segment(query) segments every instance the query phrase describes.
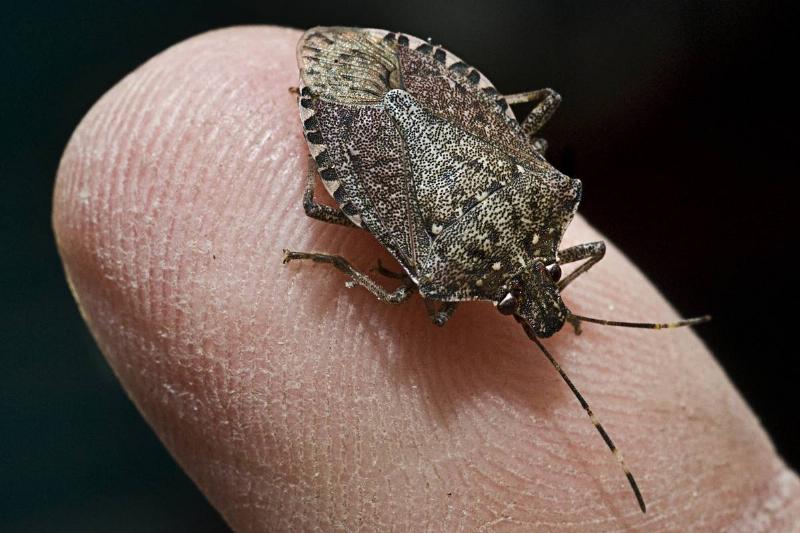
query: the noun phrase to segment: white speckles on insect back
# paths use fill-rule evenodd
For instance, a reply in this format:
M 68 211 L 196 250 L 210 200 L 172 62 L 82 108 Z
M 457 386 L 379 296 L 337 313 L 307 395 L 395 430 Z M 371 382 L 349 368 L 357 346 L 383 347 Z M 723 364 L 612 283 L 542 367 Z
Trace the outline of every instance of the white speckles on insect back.
M 559 202 L 574 184 L 543 161 L 526 161 L 524 165 L 493 145 L 430 113 L 405 91 L 392 89 L 384 98 L 385 109 L 398 128 L 408 153 L 415 205 L 432 237 L 432 245 L 426 257 L 422 257 L 419 267 L 424 281 L 420 287 L 423 296 L 444 299 L 487 299 L 495 301 L 503 295 L 508 279 L 525 268 L 535 256 L 550 263 L 555 260 L 556 239 L 550 238 L 540 242 L 539 234 L 555 227 L 563 228 L 571 219 L 576 204 Z

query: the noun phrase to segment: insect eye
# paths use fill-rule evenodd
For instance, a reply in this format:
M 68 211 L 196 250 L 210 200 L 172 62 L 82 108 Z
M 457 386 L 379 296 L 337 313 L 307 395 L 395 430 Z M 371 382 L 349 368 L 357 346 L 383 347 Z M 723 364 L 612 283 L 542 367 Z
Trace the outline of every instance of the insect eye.
M 558 282 L 561 278 L 562 272 L 560 265 L 558 263 L 554 263 L 546 267 L 546 268 L 551 278 L 554 282 Z
M 514 294 L 508 293 L 497 305 L 497 309 L 501 314 L 508 315 L 512 314 L 516 311 L 518 303 L 517 299 Z

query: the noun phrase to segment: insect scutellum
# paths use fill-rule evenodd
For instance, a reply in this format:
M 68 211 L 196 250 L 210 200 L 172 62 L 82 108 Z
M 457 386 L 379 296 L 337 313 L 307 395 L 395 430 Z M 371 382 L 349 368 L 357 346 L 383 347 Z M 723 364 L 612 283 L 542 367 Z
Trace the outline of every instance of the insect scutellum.
M 442 47 L 413 36 L 373 29 L 321 27 L 308 30 L 298 42 L 297 54 L 300 70 L 299 109 L 312 160 L 302 204 L 307 215 L 318 220 L 367 230 L 395 257 L 404 272 L 393 272 L 378 264 L 378 273 L 401 281 L 398 288 L 391 291 L 338 255 L 284 250 L 284 261 L 307 260 L 330 264 L 349 276 L 348 286 L 360 285 L 384 302 L 398 304 L 419 291 L 432 322 L 442 327 L 461 301 L 487 300 L 495 303 L 500 313 L 513 316 L 567 384 L 622 467 L 643 513 L 647 508 L 638 486 L 620 453 L 582 395 L 540 340 L 559 332 L 568 321 L 579 334 L 581 322 L 618 326 L 658 329 L 692 325 L 709 320 L 707 316 L 670 323 L 632 323 L 591 318 L 570 313 L 561 298 L 561 291 L 605 256 L 605 243 L 598 241 L 557 249 L 581 199 L 581 181 L 564 176 L 545 160 L 546 141 L 536 135 L 558 107 L 561 97 L 550 88 L 503 96 L 481 73 Z M 317 203 L 313 197 L 316 172 L 340 208 Z M 509 105 L 533 102 L 534 108 L 519 122 Z M 577 262 L 579 266 L 562 279 L 562 265 Z

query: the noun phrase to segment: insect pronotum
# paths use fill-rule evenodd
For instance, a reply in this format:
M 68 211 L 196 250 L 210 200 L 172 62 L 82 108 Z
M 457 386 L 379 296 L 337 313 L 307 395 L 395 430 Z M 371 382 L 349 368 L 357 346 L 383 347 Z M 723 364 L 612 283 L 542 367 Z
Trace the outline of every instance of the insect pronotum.
M 513 316 L 564 380 L 623 469 L 643 513 L 646 509 L 644 499 L 623 457 L 581 394 L 541 341 L 559 331 L 569 321 L 578 334 L 581 322 L 618 326 L 657 329 L 693 325 L 709 320 L 707 316 L 670 323 L 633 323 L 597 319 L 572 314 L 561 299 L 561 291 L 605 256 L 605 245 L 601 240 L 558 250 L 562 237 L 581 200 L 581 182 L 559 172 L 543 157 L 548 143 L 535 135 L 559 106 L 561 96 L 547 88 L 504 97 L 481 73 L 441 47 L 409 35 L 373 29 L 320 27 L 307 31 L 298 42 L 297 56 L 300 72 L 299 107 L 306 140 L 321 180 L 340 207 L 336 209 L 314 201 L 315 172 L 309 174 L 303 201 L 306 214 L 318 220 L 366 230 L 376 238 L 402 266 L 402 274 L 378 267 L 380 274 L 401 280 L 398 288 L 389 290 L 338 255 L 284 250 L 284 261 L 309 260 L 332 265 L 349 276 L 348 287 L 360 285 L 384 302 L 400 304 L 419 291 L 431 319 L 438 327 L 445 324 L 461 301 L 478 300 L 493 301 L 500 313 Z M 509 105 L 535 103 L 526 118 L 519 123 Z M 585 261 L 562 280 L 561 265 Z

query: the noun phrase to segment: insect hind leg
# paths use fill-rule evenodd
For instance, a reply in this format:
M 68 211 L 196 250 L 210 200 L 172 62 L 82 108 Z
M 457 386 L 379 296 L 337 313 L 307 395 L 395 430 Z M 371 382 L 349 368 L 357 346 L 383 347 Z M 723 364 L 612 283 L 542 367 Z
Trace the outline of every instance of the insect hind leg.
M 347 227 L 360 228 L 348 218 L 342 210 L 318 203 L 314 199 L 314 193 L 316 182 L 315 178 L 317 171 L 316 161 L 309 157 L 309 168 L 306 186 L 303 198 L 303 205 L 305 214 L 311 218 L 324 222 L 341 225 Z
M 407 300 L 416 291 L 416 286 L 410 278 L 396 289 L 392 291 L 385 288 L 368 276 L 355 268 L 344 258 L 337 255 L 308 252 L 300 252 L 284 250 L 283 264 L 296 260 L 310 260 L 316 262 L 329 264 L 346 274 L 351 278 L 346 284 L 349 288 L 358 285 L 363 287 L 384 303 L 398 304 Z

